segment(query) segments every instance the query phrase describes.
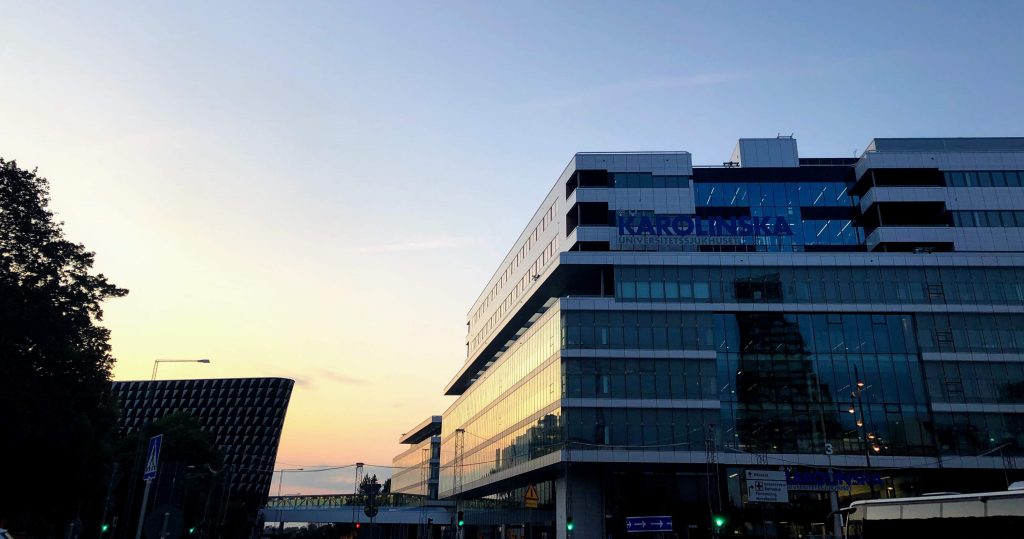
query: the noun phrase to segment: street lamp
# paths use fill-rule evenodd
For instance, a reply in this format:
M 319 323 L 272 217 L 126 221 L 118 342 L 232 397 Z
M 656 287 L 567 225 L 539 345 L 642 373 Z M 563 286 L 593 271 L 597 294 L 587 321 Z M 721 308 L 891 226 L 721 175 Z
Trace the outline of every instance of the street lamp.
M 851 401 L 849 411 L 855 418 L 856 430 L 860 444 L 862 444 L 867 469 L 870 474 L 871 467 L 871 452 L 878 454 L 882 451 L 881 438 L 872 431 L 868 431 L 866 424 L 866 417 L 862 394 L 868 389 L 865 382 L 861 379 L 856 364 L 853 369 L 856 390 L 851 392 Z M 874 483 L 869 475 L 867 479 L 871 493 L 871 498 L 875 497 Z M 855 414 L 859 411 L 859 417 Z
M 277 495 L 280 499 L 284 472 L 289 471 L 304 471 L 304 468 L 297 468 L 285 469 L 283 468 L 278 470 L 279 472 L 279 481 Z M 278 503 L 279 532 L 279 534 L 283 534 L 284 526 L 284 522 L 282 514 L 282 508 L 281 506 L 282 502 L 279 498 Z
M 160 359 L 154 360 L 151 381 L 155 381 L 157 376 L 158 367 L 160 363 L 166 363 L 170 362 L 177 363 L 200 363 L 207 364 L 211 363 L 211 359 L 203 358 L 201 359 Z

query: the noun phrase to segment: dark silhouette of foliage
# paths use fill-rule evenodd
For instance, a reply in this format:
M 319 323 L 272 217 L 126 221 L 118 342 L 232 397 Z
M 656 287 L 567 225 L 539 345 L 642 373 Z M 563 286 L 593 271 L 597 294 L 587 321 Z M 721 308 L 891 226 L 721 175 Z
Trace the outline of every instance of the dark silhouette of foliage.
M 225 504 L 230 503 L 223 495 L 224 485 L 229 475 L 223 464 L 223 456 L 216 446 L 214 436 L 203 429 L 200 422 L 187 413 L 177 412 L 166 416 L 120 439 L 118 443 L 116 458 L 118 472 L 114 477 L 111 501 L 107 521 L 112 522 L 115 515 L 120 522 L 128 524 L 128 531 L 134 531 L 144 485 L 142 477 L 145 466 L 145 453 L 150 437 L 163 434 L 160 458 L 158 480 L 154 482 L 150 496 L 153 505 L 170 506 L 182 511 L 186 528 L 194 526 L 211 536 L 219 527 Z
M 366 496 L 370 491 L 370 485 L 374 483 L 379 483 L 377 476 L 374 474 L 372 475 L 364 475 L 361 481 L 358 489 L 360 494 Z M 385 495 L 390 493 L 391 489 L 391 478 L 387 478 L 381 486 L 377 494 L 380 495 Z
M 104 496 L 113 448 L 116 412 L 110 400 L 109 383 L 114 358 L 110 355 L 109 330 L 97 324 L 102 318 L 101 301 L 122 296 L 128 292 L 112 284 L 101 274 L 91 274 L 95 255 L 64 237 L 62 227 L 49 208 L 48 181 L 34 172 L 20 169 L 15 162 L 0 159 L 0 440 L 0 460 L 4 471 L 0 499 L 0 520 L 12 528 L 29 530 L 42 537 L 61 533 L 65 523 L 80 514 L 84 522 Z

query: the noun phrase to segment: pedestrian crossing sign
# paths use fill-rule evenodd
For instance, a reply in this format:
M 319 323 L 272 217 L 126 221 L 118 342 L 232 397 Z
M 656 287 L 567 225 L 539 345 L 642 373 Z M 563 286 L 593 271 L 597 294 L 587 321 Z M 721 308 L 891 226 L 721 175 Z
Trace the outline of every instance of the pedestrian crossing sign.
M 160 450 L 162 441 L 162 434 L 150 438 L 147 451 L 146 462 L 143 477 L 144 480 L 149 481 L 155 478 L 157 474 Z

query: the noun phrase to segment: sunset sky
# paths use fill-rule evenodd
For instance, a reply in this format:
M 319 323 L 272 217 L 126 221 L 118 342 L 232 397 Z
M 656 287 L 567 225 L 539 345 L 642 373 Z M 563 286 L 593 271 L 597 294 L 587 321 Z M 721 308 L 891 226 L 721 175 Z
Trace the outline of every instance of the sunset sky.
M 212 358 L 211 365 L 161 365 L 160 378 L 278 376 L 296 379 L 279 455 L 279 467 L 391 463 L 400 433 L 451 403 L 441 392 L 464 359 L 466 312 L 574 151 L 689 150 L 697 165 L 726 162 L 737 138 L 794 133 L 803 156 L 854 156 L 875 136 L 1024 136 L 1022 2 L 702 2 L 513 2 L 246 2 L 4 2 L 0 45 L 0 155 L 51 179 L 52 203 L 70 238 L 97 252 L 97 268 L 131 293 L 106 304 L 105 324 L 112 330 L 117 380 L 147 379 L 156 358 Z M 286 475 L 285 493 L 351 492 L 352 470 Z M 387 467 L 367 470 L 387 477 Z

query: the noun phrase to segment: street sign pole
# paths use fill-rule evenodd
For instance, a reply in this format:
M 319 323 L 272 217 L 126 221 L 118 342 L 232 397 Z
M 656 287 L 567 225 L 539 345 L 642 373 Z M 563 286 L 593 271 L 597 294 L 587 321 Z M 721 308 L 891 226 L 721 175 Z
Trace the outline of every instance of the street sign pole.
M 154 436 L 150 439 L 147 451 L 146 462 L 143 475 L 145 485 L 135 539 L 141 539 L 142 532 L 150 487 L 157 474 L 159 460 L 159 456 L 162 443 L 162 434 Z
M 146 480 L 145 485 L 141 508 L 140 511 L 135 539 L 141 539 L 146 508 L 149 493 L 152 480 Z
M 832 516 L 833 533 L 834 537 L 841 537 L 842 531 L 842 525 L 839 511 L 838 492 L 835 490 L 830 490 L 830 505 Z M 828 458 L 828 476 L 830 484 L 834 484 L 835 480 L 832 462 L 832 457 L 834 450 L 832 443 L 825 443 L 825 453 Z

